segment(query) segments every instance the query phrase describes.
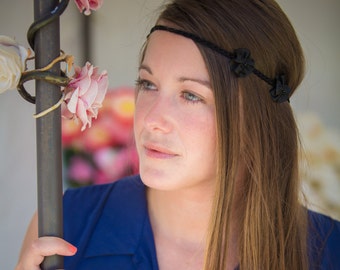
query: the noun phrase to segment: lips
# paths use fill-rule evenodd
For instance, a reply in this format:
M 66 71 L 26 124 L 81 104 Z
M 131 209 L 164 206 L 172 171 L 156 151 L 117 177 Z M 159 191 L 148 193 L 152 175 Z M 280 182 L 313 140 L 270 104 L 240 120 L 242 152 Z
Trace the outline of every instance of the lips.
M 160 159 L 165 159 L 172 158 L 177 156 L 179 155 L 169 149 L 160 145 L 151 143 L 147 143 L 143 145 L 145 150 L 145 152 L 148 157 Z

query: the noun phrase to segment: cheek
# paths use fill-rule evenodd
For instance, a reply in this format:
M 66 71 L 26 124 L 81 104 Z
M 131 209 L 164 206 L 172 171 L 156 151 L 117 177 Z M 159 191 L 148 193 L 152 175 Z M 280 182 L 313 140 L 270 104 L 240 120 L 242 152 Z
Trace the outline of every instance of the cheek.
M 183 135 L 185 139 L 187 158 L 186 168 L 191 168 L 190 173 L 192 174 L 192 178 L 199 179 L 213 179 L 216 177 L 217 161 L 217 142 L 215 118 L 213 117 L 209 117 L 203 120 L 198 122 L 196 118 L 196 124 L 191 125 Z
M 142 123 L 140 114 L 137 109 L 135 109 L 134 122 L 133 129 L 135 142 L 137 147 L 138 147 L 139 137 L 140 137 L 139 134 L 141 133 L 142 127 Z
M 193 115 L 188 117 L 183 117 L 183 123 L 182 121 L 183 130 L 183 135 L 186 139 L 187 145 L 190 145 L 190 149 L 194 149 L 196 151 L 202 151 L 202 155 L 206 155 L 208 153 L 205 151 L 216 151 L 216 125 L 215 120 L 214 113 L 210 111 L 197 115 Z
M 140 132 L 143 126 L 143 122 L 145 111 L 145 107 L 146 107 L 137 97 L 136 100 L 135 104 L 134 121 L 134 135 L 136 139 L 138 139 L 138 135 Z

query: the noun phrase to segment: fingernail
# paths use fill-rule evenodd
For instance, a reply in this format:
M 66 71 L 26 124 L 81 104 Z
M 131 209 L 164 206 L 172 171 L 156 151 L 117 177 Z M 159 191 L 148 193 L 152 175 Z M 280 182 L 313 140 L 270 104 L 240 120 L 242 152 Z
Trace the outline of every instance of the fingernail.
M 78 248 L 72 245 L 69 245 L 69 251 L 73 253 L 73 254 L 76 253 L 77 249 Z

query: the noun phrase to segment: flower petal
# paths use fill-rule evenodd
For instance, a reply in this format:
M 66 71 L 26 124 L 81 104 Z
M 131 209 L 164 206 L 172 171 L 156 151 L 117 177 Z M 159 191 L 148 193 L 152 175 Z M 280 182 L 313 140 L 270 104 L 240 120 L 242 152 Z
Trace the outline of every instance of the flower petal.
M 68 110 L 72 113 L 76 113 L 77 109 L 77 107 L 79 100 L 79 88 L 75 89 L 72 93 L 69 94 L 72 94 L 67 104 L 67 106 Z
M 15 89 L 17 86 L 21 77 L 21 73 L 26 69 L 25 63 L 27 58 L 29 54 L 29 50 L 28 50 L 21 46 L 13 39 L 7 36 L 0 35 L 0 93 L 10 89 Z

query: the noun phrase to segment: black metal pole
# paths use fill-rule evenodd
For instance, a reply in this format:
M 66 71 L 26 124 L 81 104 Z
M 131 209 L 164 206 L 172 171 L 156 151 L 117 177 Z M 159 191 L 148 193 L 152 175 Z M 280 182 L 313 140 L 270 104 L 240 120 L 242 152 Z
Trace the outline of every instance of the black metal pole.
M 38 214 L 39 226 L 38 230 L 39 236 L 54 236 L 63 237 L 62 186 L 61 124 L 61 114 L 60 109 L 57 109 L 37 119 L 36 124 L 37 148 L 37 173 L 38 181 L 37 185 L 38 201 Z M 60 23 L 58 18 L 42 28 L 36 34 L 34 39 L 35 63 L 37 69 L 45 66 L 60 54 Z M 48 108 L 57 103 L 61 96 L 60 87 L 46 82 L 39 79 L 36 83 L 36 112 L 38 113 Z M 59 0 L 34 0 L 34 18 L 37 20 L 49 13 L 58 5 Z M 43 270 L 48 270 L 63 269 L 63 258 L 60 256 L 55 256 L 46 257 L 41 266 Z M 60 65 L 56 64 L 52 70 L 55 74 L 60 74 Z
M 86 61 L 92 62 L 92 53 L 91 34 L 91 23 L 92 19 L 90 18 L 93 16 L 84 16 L 83 14 L 82 19 L 82 27 L 83 43 L 84 48 L 83 51 L 83 63 L 80 65 L 85 65 Z

